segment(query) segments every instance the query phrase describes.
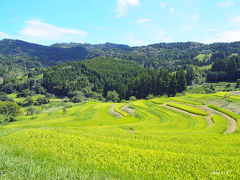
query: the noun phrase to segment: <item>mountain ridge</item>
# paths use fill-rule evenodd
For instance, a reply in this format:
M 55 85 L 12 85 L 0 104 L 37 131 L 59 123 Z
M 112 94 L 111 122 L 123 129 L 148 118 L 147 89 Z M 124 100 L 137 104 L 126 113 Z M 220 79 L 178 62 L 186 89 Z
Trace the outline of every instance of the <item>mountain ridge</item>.
M 187 42 L 161 43 L 157 43 L 144 46 L 139 46 L 131 47 L 127 45 L 110 43 L 108 42 L 103 44 L 75 43 L 56 43 L 49 46 L 26 42 L 27 41 L 8 39 L 0 40 L 0 58 L 5 58 L 12 59 L 17 57 L 20 58 L 26 58 L 32 61 L 40 61 L 45 66 L 49 66 L 70 61 L 80 61 L 84 59 L 89 59 L 102 56 L 128 60 L 132 60 L 144 66 L 156 68 L 163 66 L 169 66 L 183 64 L 193 64 L 197 62 L 203 64 L 208 64 L 218 58 L 222 59 L 232 55 L 240 56 L 240 43 L 239 41 L 228 43 L 217 43 L 207 44 L 189 41 Z

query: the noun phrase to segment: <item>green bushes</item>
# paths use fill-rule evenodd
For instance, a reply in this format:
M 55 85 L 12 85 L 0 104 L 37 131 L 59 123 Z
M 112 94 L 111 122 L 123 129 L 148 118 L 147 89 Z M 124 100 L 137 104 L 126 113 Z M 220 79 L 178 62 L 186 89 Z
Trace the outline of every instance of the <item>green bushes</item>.
M 7 102 L 0 101 L 0 114 L 7 116 L 16 116 L 20 114 L 21 114 L 21 109 L 15 102 L 11 102 L 5 101 Z
M 199 115 L 206 116 L 209 114 L 205 111 L 201 109 L 194 107 L 185 105 L 172 102 L 168 102 L 167 105 L 168 106 L 183 110 L 187 112 Z
M 36 105 L 47 104 L 50 102 L 49 99 L 44 96 L 43 97 L 39 97 L 37 98 L 35 103 Z
M 15 102 L 1 101 L 0 102 L 0 115 L 1 115 L 0 119 L 0 123 L 2 123 L 11 122 L 16 120 L 15 118 L 16 116 L 21 114 L 21 109 Z
M 136 101 L 137 100 L 135 96 L 132 96 L 128 99 L 131 101 Z
M 118 94 L 115 90 L 113 91 L 108 91 L 107 94 L 106 99 L 109 101 L 115 102 L 119 102 L 120 99 Z

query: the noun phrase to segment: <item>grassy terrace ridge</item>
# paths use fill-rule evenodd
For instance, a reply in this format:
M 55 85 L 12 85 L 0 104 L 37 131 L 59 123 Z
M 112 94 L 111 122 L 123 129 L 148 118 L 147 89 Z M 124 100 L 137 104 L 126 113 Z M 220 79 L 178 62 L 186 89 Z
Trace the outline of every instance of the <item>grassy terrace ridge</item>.
M 240 102 L 240 96 L 233 95 L 229 95 L 228 97 L 230 100 L 234 100 L 238 102 Z
M 49 109 L 33 115 L 22 115 L 19 120 L 0 127 L 0 179 L 125 179 L 222 179 L 237 179 L 240 175 L 240 152 L 239 148 L 240 140 L 239 130 L 233 133 L 224 134 L 228 126 L 228 120 L 218 114 L 210 116 L 215 123 L 209 128 L 205 116 L 195 116 L 161 104 L 169 103 L 190 109 L 192 114 L 194 107 L 172 102 L 175 98 L 160 97 L 149 100 L 138 100 L 124 103 L 98 102 L 73 103 L 67 102 L 69 106 L 63 111 L 63 102 L 53 101 L 48 105 Z M 208 104 L 225 101 L 233 106 L 237 106 L 237 102 L 229 102 L 221 97 L 217 97 L 211 94 L 203 95 L 197 95 L 175 97 L 178 99 Z M 132 117 L 120 108 L 128 104 L 136 109 Z M 115 112 L 122 113 L 123 117 L 116 117 L 108 113 L 113 104 Z M 220 176 L 213 172 L 226 172 Z
M 237 121 L 238 125 L 240 122 L 240 115 L 229 110 L 218 106 L 216 105 L 210 104 L 207 106 L 218 111 L 228 116 L 229 116 Z M 237 127 L 237 131 L 240 131 L 239 124 Z
M 122 107 L 126 105 L 126 103 L 120 103 L 116 104 L 116 106 L 114 108 L 115 111 L 125 117 L 130 116 L 130 114 L 126 112 L 121 110 Z
M 132 104 L 133 106 L 143 108 L 147 108 L 149 107 L 145 104 L 145 100 L 136 100 L 138 101 L 134 101 Z
M 214 131 L 216 130 L 217 133 L 221 134 L 225 132 L 228 126 L 227 120 L 222 116 L 220 115 L 214 114 L 216 115 L 212 115 L 211 118 L 212 119 L 214 123 L 212 128 L 216 129 Z
M 182 103 L 194 105 L 202 105 L 205 103 L 202 103 L 191 101 L 185 99 L 181 99 L 176 97 L 172 98 L 170 98 L 170 100 Z
M 166 105 L 172 107 L 186 111 L 190 113 L 192 113 L 198 115 L 207 116 L 208 114 L 207 112 L 201 109 L 194 107 L 182 104 L 172 102 L 168 102 L 167 104 L 166 102 Z
M 229 116 L 238 121 L 240 121 L 240 115 L 229 110 L 218 106 L 216 105 L 209 104 L 208 107 L 209 107 L 223 113 L 224 114 L 228 115 Z
M 164 104 L 168 98 L 153 98 L 152 100 L 151 98 L 151 102 L 155 103 L 156 104 Z

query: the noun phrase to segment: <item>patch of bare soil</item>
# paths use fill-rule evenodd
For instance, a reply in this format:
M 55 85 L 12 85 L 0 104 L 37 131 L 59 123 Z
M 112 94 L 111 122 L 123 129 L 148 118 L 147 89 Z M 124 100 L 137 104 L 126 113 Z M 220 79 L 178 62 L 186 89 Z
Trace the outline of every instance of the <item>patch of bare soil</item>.
M 128 104 L 120 108 L 121 110 L 126 112 L 130 114 L 132 117 L 134 115 L 135 111 L 135 109 L 129 107 L 129 102 Z
M 114 110 L 114 108 L 116 105 L 117 104 L 113 104 L 110 108 L 108 112 L 110 113 L 108 114 L 110 114 L 117 117 L 124 117 L 122 115 Z
M 240 96 L 240 91 L 233 91 L 228 94 L 236 95 Z

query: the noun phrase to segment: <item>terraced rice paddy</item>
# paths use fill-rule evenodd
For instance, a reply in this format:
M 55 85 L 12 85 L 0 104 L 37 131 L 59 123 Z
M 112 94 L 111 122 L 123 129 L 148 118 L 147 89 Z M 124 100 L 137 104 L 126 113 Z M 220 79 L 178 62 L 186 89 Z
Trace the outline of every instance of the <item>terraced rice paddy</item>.
M 142 100 L 126 103 L 113 103 L 91 102 L 74 106 L 65 112 L 58 110 L 37 115 L 22 117 L 20 121 L 1 127 L 0 132 L 0 179 L 116 179 L 231 179 L 240 179 L 240 136 L 238 128 L 230 132 L 228 130 L 231 125 L 228 120 L 233 117 L 215 110 L 207 104 L 215 104 L 222 101 L 229 101 L 225 97 L 210 95 L 190 95 L 176 98 L 156 98 L 152 100 Z M 116 116 L 110 111 L 116 112 L 122 116 Z M 213 123 L 209 126 L 210 121 L 206 118 L 209 117 Z M 238 101 L 229 103 L 237 105 Z

